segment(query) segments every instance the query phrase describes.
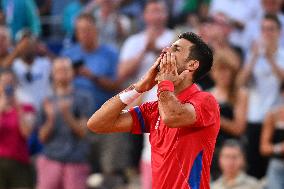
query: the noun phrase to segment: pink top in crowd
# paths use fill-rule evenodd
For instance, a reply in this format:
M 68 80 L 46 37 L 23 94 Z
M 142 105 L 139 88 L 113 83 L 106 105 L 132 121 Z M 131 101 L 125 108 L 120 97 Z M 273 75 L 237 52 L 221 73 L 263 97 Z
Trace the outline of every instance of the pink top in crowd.
M 29 163 L 29 154 L 28 150 L 27 141 L 22 135 L 20 131 L 19 118 L 16 108 L 14 108 L 9 111 L 0 113 L 0 158 L 4 158 L 11 159 L 24 163 Z M 26 106 L 26 104 L 23 108 L 25 112 L 31 112 L 35 110 L 30 106 Z

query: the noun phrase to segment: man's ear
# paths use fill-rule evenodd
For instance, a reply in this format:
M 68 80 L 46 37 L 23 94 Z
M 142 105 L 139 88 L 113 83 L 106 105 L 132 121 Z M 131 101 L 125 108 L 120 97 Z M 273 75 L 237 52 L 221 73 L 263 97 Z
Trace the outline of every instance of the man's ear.
M 199 61 L 195 60 L 189 60 L 186 65 L 186 69 L 190 71 L 191 72 L 193 72 L 198 69 L 199 65 Z

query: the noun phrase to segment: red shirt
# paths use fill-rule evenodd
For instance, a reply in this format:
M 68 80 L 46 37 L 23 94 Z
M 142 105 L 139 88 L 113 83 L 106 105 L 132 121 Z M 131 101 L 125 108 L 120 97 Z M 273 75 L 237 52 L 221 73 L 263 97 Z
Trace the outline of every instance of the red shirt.
M 9 111 L 0 113 L 0 158 L 6 158 L 15 160 L 24 163 L 29 163 L 29 155 L 27 141 L 22 135 L 20 131 L 20 120 L 19 115 L 16 109 L 17 108 L 13 108 Z M 34 109 L 31 106 L 27 105 L 23 105 L 23 108 L 24 112 L 29 113 L 34 113 Z
M 210 167 L 216 140 L 220 125 L 220 116 L 218 103 L 210 93 L 200 91 L 194 83 L 183 91 L 177 96 L 181 103 L 189 103 L 194 106 L 197 118 L 195 123 L 186 127 L 178 128 L 169 128 L 160 119 L 158 109 L 158 102 L 148 102 L 129 110 L 134 121 L 132 133 L 136 134 L 140 134 L 144 132 L 150 132 L 150 138 L 152 157 L 152 175 L 153 179 L 152 188 L 155 189 L 209 189 L 210 177 Z

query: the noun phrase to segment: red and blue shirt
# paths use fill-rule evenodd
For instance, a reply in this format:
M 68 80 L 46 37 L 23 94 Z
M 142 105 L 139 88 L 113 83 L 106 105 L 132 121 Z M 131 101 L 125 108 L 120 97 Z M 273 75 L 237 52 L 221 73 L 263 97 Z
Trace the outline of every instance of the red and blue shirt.
M 197 118 L 195 123 L 186 127 L 178 128 L 170 128 L 166 126 L 160 118 L 158 108 L 158 102 L 148 102 L 129 110 L 134 122 L 132 133 L 137 134 L 150 133 L 150 138 L 152 157 L 152 175 L 153 179 L 152 188 L 155 189 L 209 189 L 210 177 L 210 167 L 216 140 L 220 125 L 220 116 L 218 103 L 210 93 L 201 91 L 195 84 L 193 84 L 180 93 L 177 96 L 181 103 L 189 103 L 194 106 Z

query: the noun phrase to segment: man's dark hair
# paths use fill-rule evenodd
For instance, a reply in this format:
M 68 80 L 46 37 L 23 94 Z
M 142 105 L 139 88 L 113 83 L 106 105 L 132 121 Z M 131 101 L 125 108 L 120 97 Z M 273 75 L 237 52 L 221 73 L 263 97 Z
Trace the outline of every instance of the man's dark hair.
M 193 82 L 196 82 L 203 78 L 211 69 L 213 62 L 213 53 L 211 49 L 199 36 L 194 33 L 190 32 L 186 32 L 179 35 L 179 39 L 185 39 L 189 41 L 194 44 L 190 47 L 190 52 L 188 58 L 188 60 L 195 60 L 199 61 L 199 66 L 193 75 Z
M 76 20 L 78 21 L 79 20 L 84 19 L 89 21 L 94 24 L 96 23 L 96 21 L 93 15 L 88 13 L 83 13 L 79 15 Z
M 263 19 L 267 19 L 272 21 L 276 23 L 279 30 L 280 29 L 281 29 L 282 26 L 280 21 L 277 15 L 273 14 L 268 14 L 270 13 L 266 14 L 265 14 L 263 18 Z

